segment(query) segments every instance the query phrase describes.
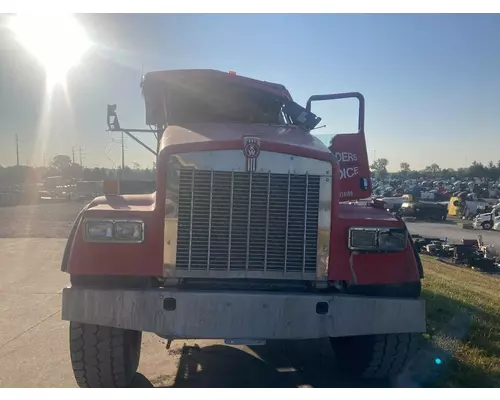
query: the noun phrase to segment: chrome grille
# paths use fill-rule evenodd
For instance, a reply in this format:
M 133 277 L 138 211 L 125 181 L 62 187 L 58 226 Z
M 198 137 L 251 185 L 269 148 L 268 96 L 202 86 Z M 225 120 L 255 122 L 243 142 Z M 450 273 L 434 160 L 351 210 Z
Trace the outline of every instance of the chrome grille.
M 320 188 L 320 176 L 314 175 L 280 174 L 198 170 L 184 167 L 180 172 L 176 268 L 182 270 L 272 271 L 285 274 L 289 272 L 315 273 L 317 257 L 318 223 Z

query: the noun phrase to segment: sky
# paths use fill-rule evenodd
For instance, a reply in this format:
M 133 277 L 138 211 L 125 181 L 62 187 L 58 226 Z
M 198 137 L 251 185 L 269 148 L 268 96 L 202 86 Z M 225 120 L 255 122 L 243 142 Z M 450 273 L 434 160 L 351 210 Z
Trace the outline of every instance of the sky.
M 84 166 L 114 167 L 121 164 L 120 134 L 106 132 L 106 104 L 117 104 L 121 125 L 134 128 L 146 128 L 144 107 L 140 86 L 141 72 L 185 68 L 205 68 L 236 72 L 240 75 L 284 84 L 298 103 L 304 105 L 310 95 L 354 91 L 360 91 L 366 98 L 366 132 L 368 153 L 371 160 L 383 157 L 389 160 L 388 170 L 397 171 L 401 162 L 408 162 L 413 170 L 435 163 L 446 169 L 467 166 L 475 160 L 485 163 L 500 160 L 498 120 L 500 103 L 500 15 L 406 14 L 273 14 L 203 14 L 85 14 L 77 17 L 95 45 L 68 74 L 66 87 L 47 94 L 44 68 L 16 42 L 5 26 L 5 19 L 0 21 L 0 166 L 14 165 L 16 161 L 16 134 L 19 140 L 20 163 L 26 165 L 42 165 L 58 154 L 71 155 L 74 147 L 76 163 L 80 161 L 80 147 Z M 357 124 L 357 105 L 355 100 L 315 103 L 312 110 L 322 118 L 326 127 L 314 131 L 324 142 L 337 133 L 355 132 Z M 128 138 L 126 142 L 125 163 L 151 167 L 154 160 L 152 155 Z M 149 145 L 155 142 L 150 134 L 139 134 Z

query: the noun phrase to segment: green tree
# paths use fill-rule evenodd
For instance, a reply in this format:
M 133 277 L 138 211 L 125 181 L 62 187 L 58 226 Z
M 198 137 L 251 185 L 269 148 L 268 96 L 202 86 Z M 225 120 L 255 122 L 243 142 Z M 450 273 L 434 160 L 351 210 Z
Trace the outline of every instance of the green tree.
M 411 171 L 410 164 L 406 162 L 401 162 L 400 165 L 400 169 L 401 175 L 406 176 L 404 177 L 408 176 Z
M 387 167 L 389 163 L 387 159 L 385 158 L 380 158 L 376 160 L 375 160 L 370 167 L 371 170 L 375 172 L 378 176 L 380 178 L 384 178 L 388 175 Z
M 54 168 L 56 170 L 61 174 L 69 169 L 69 168 L 72 164 L 72 161 L 70 157 L 66 155 L 56 155 L 53 159 L 50 164 L 50 167 Z
M 430 175 L 433 177 L 437 177 L 436 176 L 441 170 L 441 169 L 438 164 L 434 163 L 430 165 L 425 167 L 424 172 L 425 174 Z

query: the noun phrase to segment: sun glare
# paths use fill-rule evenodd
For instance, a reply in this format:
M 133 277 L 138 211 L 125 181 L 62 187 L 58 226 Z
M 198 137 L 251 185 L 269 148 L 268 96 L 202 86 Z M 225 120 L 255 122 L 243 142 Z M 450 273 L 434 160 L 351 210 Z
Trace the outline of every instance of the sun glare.
M 73 15 L 44 16 L 40 15 L 16 15 L 9 21 L 9 26 L 19 43 L 35 56 L 45 69 L 48 89 L 57 84 L 64 83 L 66 77 L 69 70 L 79 64 L 82 56 L 89 50 L 92 45 L 84 30 Z

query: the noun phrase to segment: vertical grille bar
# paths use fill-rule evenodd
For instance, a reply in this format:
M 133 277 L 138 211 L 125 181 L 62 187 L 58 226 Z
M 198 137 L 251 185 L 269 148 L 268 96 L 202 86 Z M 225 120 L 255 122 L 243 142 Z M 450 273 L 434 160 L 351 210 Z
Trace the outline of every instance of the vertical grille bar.
M 318 234 L 319 202 L 321 179 L 319 175 L 285 173 L 199 170 L 180 167 L 176 269 L 196 274 L 203 272 L 219 271 L 236 272 L 235 276 L 244 277 L 261 272 L 263 278 L 268 274 L 290 277 L 294 274 L 309 275 L 316 274 Z
M 215 171 L 211 170 L 210 179 L 210 195 L 209 212 L 209 216 L 208 237 L 208 241 L 207 248 L 208 246 L 207 255 L 207 265 L 206 267 L 207 271 L 210 270 L 210 262 L 211 242 L 212 220 L 212 208 L 213 198 L 214 176 L 214 172 Z
M 290 187 L 291 175 L 289 170 L 288 175 L 287 192 L 286 221 L 285 238 L 285 242 L 284 263 L 284 274 L 286 275 L 287 271 L 288 247 L 288 234 L 289 220 L 290 198 Z
M 307 228 L 307 222 L 308 216 L 307 212 L 308 208 L 308 202 L 309 176 L 307 172 L 306 173 L 305 177 L 306 181 L 305 196 L 304 201 L 305 205 L 304 220 L 303 244 L 303 252 L 302 254 L 303 258 L 302 273 L 305 273 L 306 263 L 306 250 Z
M 228 272 L 230 270 L 231 258 L 231 250 L 232 230 L 232 226 L 233 206 L 234 184 L 234 171 L 232 171 L 231 174 L 231 185 L 230 190 L 231 188 L 230 203 L 230 208 L 229 213 L 230 211 L 229 228 L 228 249 L 228 259 L 227 268 Z
M 269 220 L 269 212 L 270 206 L 269 208 L 270 200 L 271 176 L 271 173 L 269 170 L 268 174 L 268 178 L 267 197 L 266 218 L 265 237 L 265 253 L 264 268 L 264 272 L 268 271 L 267 270 L 268 244 Z
M 190 226 L 189 247 L 189 256 L 188 267 L 188 271 L 191 270 L 192 249 L 192 235 L 193 217 L 194 211 L 193 213 L 194 207 L 194 186 L 195 172 L 193 169 L 192 173 L 191 188 L 191 199 L 190 220 Z
M 249 267 L 250 245 L 251 222 L 251 214 L 252 192 L 252 183 L 253 175 L 250 171 L 249 186 L 248 211 L 247 232 L 246 254 L 245 270 L 248 271 Z

